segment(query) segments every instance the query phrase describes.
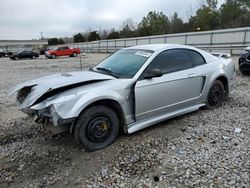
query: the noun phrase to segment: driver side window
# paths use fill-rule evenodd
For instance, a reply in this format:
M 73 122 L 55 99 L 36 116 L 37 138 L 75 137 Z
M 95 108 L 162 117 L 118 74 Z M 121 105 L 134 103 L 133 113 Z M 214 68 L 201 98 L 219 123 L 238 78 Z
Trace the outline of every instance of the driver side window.
M 187 69 L 192 68 L 192 61 L 190 56 L 187 50 L 183 49 L 175 49 L 173 50 L 169 50 L 162 52 L 158 55 L 155 58 L 150 64 L 148 68 L 147 67 L 147 71 L 155 69 L 157 69 L 161 70 L 162 74 L 164 74 L 178 71 Z
M 26 55 L 26 51 L 22 51 L 20 54 L 20 56 L 22 56 Z

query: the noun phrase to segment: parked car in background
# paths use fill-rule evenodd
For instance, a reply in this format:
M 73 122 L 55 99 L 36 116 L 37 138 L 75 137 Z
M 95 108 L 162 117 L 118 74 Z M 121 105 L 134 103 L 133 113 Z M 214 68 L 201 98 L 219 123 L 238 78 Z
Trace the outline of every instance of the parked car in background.
M 25 51 L 21 51 L 15 54 L 10 55 L 10 59 L 16 60 L 19 59 L 24 59 L 29 58 L 31 59 L 39 57 L 38 53 L 36 53 L 32 51 L 28 50 L 23 50 Z
M 45 48 L 40 49 L 40 55 L 45 55 L 46 51 L 50 50 L 49 49 L 45 47 Z
M 76 57 L 79 53 L 80 55 L 80 48 L 69 48 L 68 46 L 64 46 L 62 47 L 58 47 L 57 50 L 50 50 L 46 51 L 45 55 L 46 57 L 54 59 L 55 58 L 59 56 L 65 56 Z
M 2 51 L 0 51 L 0 58 L 5 57 L 6 57 L 6 53 Z
M 250 47 L 245 48 L 241 53 L 240 56 L 238 63 L 239 63 L 239 69 L 242 74 L 249 74 L 250 72 Z
M 6 57 L 9 57 L 13 55 L 13 52 L 7 51 L 6 53 Z
M 190 46 L 171 44 L 158 44 L 156 45 L 149 45 L 137 46 L 123 49 L 111 55 L 89 71 L 58 74 L 48 76 L 28 81 L 18 85 L 13 89 L 11 93 L 17 92 L 17 100 L 22 111 L 26 113 L 37 121 L 62 131 L 69 130 L 82 147 L 89 151 L 99 150 L 113 143 L 118 135 L 119 130 L 123 130 L 126 133 L 132 133 L 167 119 L 178 116 L 197 110 L 201 107 L 205 106 L 209 109 L 213 109 L 221 106 L 226 98 L 232 93 L 236 78 L 235 66 L 231 59 L 217 58 L 206 52 Z

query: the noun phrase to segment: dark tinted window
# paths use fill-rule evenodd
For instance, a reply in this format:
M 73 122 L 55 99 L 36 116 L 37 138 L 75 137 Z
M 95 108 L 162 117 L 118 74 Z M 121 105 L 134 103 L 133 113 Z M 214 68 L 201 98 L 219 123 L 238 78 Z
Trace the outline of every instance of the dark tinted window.
M 191 58 L 187 50 L 181 49 L 177 49 L 175 50 L 168 50 L 161 53 L 152 61 L 148 68 L 151 70 L 154 69 L 159 69 L 161 70 L 163 74 L 177 71 L 187 69 L 192 67 L 192 63 Z
M 68 50 L 70 48 L 68 47 L 63 47 L 63 50 Z
M 22 56 L 27 54 L 27 52 L 26 51 L 22 51 L 18 54 Z
M 202 65 L 206 63 L 203 57 L 197 52 L 193 51 L 189 51 L 192 58 L 192 59 L 194 66 L 197 66 Z

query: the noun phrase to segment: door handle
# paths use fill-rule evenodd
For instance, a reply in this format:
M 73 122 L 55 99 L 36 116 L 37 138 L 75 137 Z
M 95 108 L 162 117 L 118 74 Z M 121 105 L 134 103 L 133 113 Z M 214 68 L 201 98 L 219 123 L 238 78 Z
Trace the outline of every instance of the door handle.
M 191 74 L 189 74 L 188 77 L 191 78 L 195 77 L 197 76 L 193 73 Z

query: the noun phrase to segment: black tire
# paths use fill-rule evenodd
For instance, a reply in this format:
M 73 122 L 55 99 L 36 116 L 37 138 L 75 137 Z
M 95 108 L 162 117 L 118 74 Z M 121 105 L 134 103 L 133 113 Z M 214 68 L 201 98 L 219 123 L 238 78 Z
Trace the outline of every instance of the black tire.
M 85 148 L 87 152 L 88 151 L 94 151 L 102 149 L 113 143 L 116 139 L 118 135 L 119 131 L 119 119 L 117 115 L 113 110 L 108 107 L 100 105 L 96 105 L 98 106 L 93 106 L 85 110 L 79 117 L 75 125 L 74 130 L 74 136 L 77 142 L 80 143 L 81 147 Z
M 55 53 L 54 55 L 53 53 L 51 56 L 52 59 L 55 59 L 56 57 Z
M 241 70 L 240 71 L 242 75 L 248 75 L 249 73 L 249 72 Z
M 218 80 L 216 80 L 212 85 L 208 94 L 206 106 L 207 109 L 214 109 L 219 107 L 223 104 L 225 100 L 225 96 L 226 94 L 224 86 L 222 82 Z
M 34 59 L 34 56 L 31 56 L 31 59 Z
M 77 55 L 77 53 L 75 52 L 71 55 L 74 57 L 78 56 Z

